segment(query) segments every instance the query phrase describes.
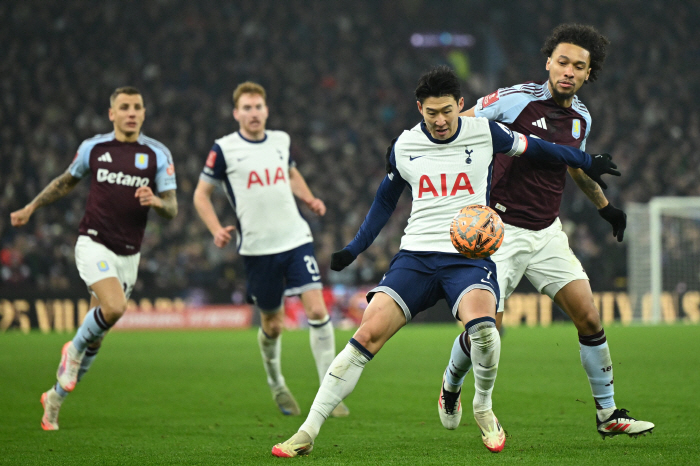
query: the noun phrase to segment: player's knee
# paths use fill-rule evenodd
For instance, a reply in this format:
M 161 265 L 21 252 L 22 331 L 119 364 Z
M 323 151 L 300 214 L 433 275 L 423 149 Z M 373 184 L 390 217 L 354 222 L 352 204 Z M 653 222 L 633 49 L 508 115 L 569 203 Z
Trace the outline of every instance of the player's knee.
M 601 331 L 602 326 L 599 313 L 595 306 L 590 306 L 573 318 L 579 334 L 584 335 L 591 335 Z
M 324 304 L 320 304 L 309 307 L 306 311 L 307 318 L 310 320 L 325 320 L 328 315 L 327 309 Z
M 383 331 L 370 323 L 362 323 L 354 335 L 353 338 L 369 351 L 375 354 L 378 352 L 386 341 L 386 337 Z
M 281 334 L 283 330 L 283 318 L 279 319 L 264 319 L 262 322 L 262 328 L 265 333 L 268 337 L 273 339 L 278 338 Z
M 126 310 L 127 302 L 122 300 L 118 300 L 110 301 L 106 300 L 101 302 L 100 306 L 102 310 L 102 314 L 109 325 L 113 325 L 119 320 Z

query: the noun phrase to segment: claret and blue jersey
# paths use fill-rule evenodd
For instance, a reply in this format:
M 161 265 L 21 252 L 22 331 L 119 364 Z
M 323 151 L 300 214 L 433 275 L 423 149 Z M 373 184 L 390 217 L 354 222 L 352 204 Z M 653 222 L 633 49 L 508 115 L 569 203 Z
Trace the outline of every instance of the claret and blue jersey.
M 517 132 L 554 143 L 584 149 L 591 127 L 591 116 L 583 103 L 575 95 L 569 108 L 560 107 L 554 100 L 546 82 L 540 83 L 526 83 L 501 89 L 478 100 L 474 110 L 476 116 L 499 122 Z M 531 230 L 541 230 L 552 224 L 558 216 L 566 178 L 567 165 L 561 162 L 536 160 L 524 157 L 514 158 L 497 153 L 494 165 L 490 206 L 498 211 L 505 223 Z
M 91 183 L 86 205 L 85 214 L 79 226 L 79 233 L 90 237 L 95 241 L 104 245 L 117 254 L 124 255 L 131 255 L 139 252 L 145 229 L 149 208 L 141 205 L 134 192 L 140 187 L 149 186 L 155 194 L 176 189 L 176 181 L 172 155 L 165 145 L 154 139 L 141 134 L 135 142 L 119 142 L 113 132 L 96 136 L 86 140 L 81 144 L 69 169 L 71 175 L 77 178 L 91 177 Z

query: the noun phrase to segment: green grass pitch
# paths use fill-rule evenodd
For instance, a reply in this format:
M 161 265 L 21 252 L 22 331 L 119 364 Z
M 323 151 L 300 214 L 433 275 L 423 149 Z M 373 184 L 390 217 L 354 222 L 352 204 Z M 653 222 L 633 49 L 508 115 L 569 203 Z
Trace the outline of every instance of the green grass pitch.
M 39 395 L 53 384 L 61 346 L 70 336 L 10 333 L 0 335 L 0 464 L 61 465 L 161 464 L 166 465 L 270 464 L 367 465 L 538 464 L 595 465 L 630 464 L 700 464 L 700 326 L 623 327 L 613 326 L 606 328 L 613 355 L 617 405 L 631 410 L 631 415 L 657 423 L 654 435 L 633 439 L 621 436 L 603 441 L 595 431 L 594 408 L 588 383 L 579 361 L 576 331 L 572 325 L 558 325 L 548 328 L 510 328 L 503 339 L 501 362 L 494 394 L 494 410 L 508 434 L 505 451 L 496 455 L 486 451 L 470 413 L 473 379 L 469 374 L 464 392 L 465 411 L 460 429 L 448 431 L 441 427 L 436 407 L 440 381 L 454 337 L 460 332 L 456 325 L 413 325 L 403 328 L 367 366 L 355 390 L 346 401 L 352 412 L 349 418 L 327 420 L 310 456 L 287 460 L 271 457 L 271 446 L 292 436 L 305 417 L 283 417 L 270 398 L 257 346 L 255 330 L 183 332 L 115 332 L 106 339 L 95 365 L 63 405 L 58 432 L 41 431 Z M 319 386 L 305 331 L 290 331 L 283 335 L 283 369 L 289 386 L 306 414 Z M 352 334 L 337 331 L 337 347 L 341 348 Z

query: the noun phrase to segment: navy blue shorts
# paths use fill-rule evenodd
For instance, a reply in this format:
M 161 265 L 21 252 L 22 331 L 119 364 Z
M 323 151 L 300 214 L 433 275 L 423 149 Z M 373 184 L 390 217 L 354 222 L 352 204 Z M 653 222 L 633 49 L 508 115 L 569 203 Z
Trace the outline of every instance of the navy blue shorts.
M 314 289 L 322 289 L 321 277 L 318 265 L 314 255 L 313 243 L 307 243 L 289 251 L 275 254 L 258 256 L 243 256 L 247 277 L 247 289 L 248 301 L 256 306 L 264 312 L 276 312 L 282 304 L 284 296 L 298 295 L 306 291 Z
M 490 258 L 477 260 L 469 259 L 457 253 L 419 252 L 402 250 L 393 258 L 388 271 L 378 285 L 367 294 L 368 303 L 376 292 L 384 292 L 393 298 L 402 309 L 408 322 L 417 314 L 431 307 L 440 299 L 445 298 L 456 319 L 459 302 L 463 295 L 474 289 L 484 289 L 490 291 L 494 296 L 497 308 L 500 296 L 496 273 L 496 266 Z

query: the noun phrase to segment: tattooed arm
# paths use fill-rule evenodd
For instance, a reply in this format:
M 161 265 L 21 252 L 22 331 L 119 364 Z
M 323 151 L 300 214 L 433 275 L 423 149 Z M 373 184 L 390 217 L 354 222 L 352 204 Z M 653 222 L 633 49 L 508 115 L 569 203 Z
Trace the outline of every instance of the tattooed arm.
M 582 169 L 569 167 L 568 172 L 582 192 L 588 197 L 597 209 L 601 209 L 608 205 L 609 203 L 601 187 L 584 173 Z
M 159 216 L 168 219 L 172 219 L 177 215 L 178 207 L 175 190 L 169 190 L 161 192 L 159 195 L 155 195 L 149 186 L 142 186 L 137 189 L 134 196 L 138 198 L 142 206 L 152 206 Z
M 615 207 L 608 201 L 599 185 L 585 174 L 581 169 L 576 169 L 569 167 L 568 169 L 569 173 L 579 187 L 593 203 L 598 210 L 599 215 L 612 226 L 612 232 L 619 242 L 623 241 L 624 234 L 626 227 L 626 213 L 622 210 Z
M 81 178 L 75 178 L 68 170 L 53 180 L 36 196 L 34 200 L 21 209 L 11 213 L 11 224 L 16 227 L 22 226 L 26 224 L 36 209 L 52 203 L 61 198 L 73 190 Z

